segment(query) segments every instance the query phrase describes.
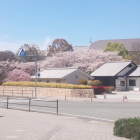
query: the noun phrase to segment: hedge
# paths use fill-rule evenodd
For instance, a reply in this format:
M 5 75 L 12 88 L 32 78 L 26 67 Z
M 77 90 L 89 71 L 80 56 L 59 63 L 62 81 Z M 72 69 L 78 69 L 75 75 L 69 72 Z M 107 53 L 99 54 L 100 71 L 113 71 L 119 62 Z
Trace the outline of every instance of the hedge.
M 111 86 L 92 86 L 93 90 L 94 88 L 94 93 L 97 94 L 101 94 L 107 92 L 107 93 L 111 92 L 115 90 L 115 87 Z
M 79 79 L 78 84 L 81 85 L 87 85 L 87 81 L 84 79 Z
M 88 83 L 89 85 L 94 86 L 101 86 L 101 81 L 99 80 L 89 80 Z
M 134 140 L 140 140 L 140 118 L 138 117 L 136 118 L 130 118 L 120 119 L 115 122 L 114 131 L 114 135 L 117 136 L 128 138 Z
M 70 84 L 56 83 L 49 83 L 41 82 L 37 82 L 37 87 L 44 87 L 55 88 L 59 88 L 74 89 L 90 89 L 93 87 L 86 85 L 76 85 Z M 20 82 L 6 82 L 1 85 L 6 86 L 17 86 L 30 87 L 34 87 L 35 86 L 35 82 L 22 81 Z

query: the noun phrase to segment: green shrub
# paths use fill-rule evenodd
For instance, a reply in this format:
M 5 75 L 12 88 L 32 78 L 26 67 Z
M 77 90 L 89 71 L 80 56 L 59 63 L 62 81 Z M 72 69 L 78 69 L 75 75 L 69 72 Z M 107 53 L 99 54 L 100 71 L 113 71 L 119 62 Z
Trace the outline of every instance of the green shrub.
M 114 91 L 115 89 L 115 87 L 111 86 L 110 87 L 109 86 L 107 90 L 110 92 Z
M 117 136 L 123 137 L 135 140 L 140 140 L 140 119 L 139 117 L 137 118 L 130 118 L 117 120 L 115 123 L 114 130 L 114 135 Z
M 87 81 L 84 79 L 79 79 L 78 84 L 81 85 L 87 85 Z
M 76 85 L 70 84 L 56 83 L 52 83 L 38 82 L 37 85 L 37 87 L 43 87 L 56 88 L 60 88 L 75 89 L 90 89 L 93 87 L 86 85 Z M 6 82 L 1 85 L 6 86 L 22 86 L 25 87 L 23 86 L 28 87 L 34 87 L 35 86 L 35 82 L 29 82 L 25 81 L 21 82 L 22 81 L 18 82 Z
M 99 80 L 91 80 L 93 81 L 88 81 L 88 84 L 94 86 L 101 86 L 101 81 Z

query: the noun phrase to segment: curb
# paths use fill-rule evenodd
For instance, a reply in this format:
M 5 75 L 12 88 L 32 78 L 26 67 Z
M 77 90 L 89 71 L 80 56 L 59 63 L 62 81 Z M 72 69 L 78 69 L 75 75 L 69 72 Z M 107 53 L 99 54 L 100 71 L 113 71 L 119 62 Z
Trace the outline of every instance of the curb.
M 67 116 L 80 118 L 80 119 L 93 120 L 104 122 L 113 123 L 116 121 L 114 120 L 112 120 L 99 118 L 86 116 L 77 115 L 64 113 L 60 113 L 57 115 L 63 115 Z

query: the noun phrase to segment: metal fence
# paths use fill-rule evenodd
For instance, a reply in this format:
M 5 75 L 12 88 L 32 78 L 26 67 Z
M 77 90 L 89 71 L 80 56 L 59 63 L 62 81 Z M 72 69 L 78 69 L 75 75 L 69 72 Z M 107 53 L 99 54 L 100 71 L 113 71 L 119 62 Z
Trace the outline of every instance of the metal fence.
M 9 109 L 13 109 L 26 110 L 30 112 L 31 111 L 40 112 L 44 112 L 48 113 L 46 112 L 54 113 L 58 114 L 58 100 L 52 101 L 51 100 L 49 101 L 41 99 L 35 99 L 19 97 L 4 96 L 0 96 L 0 107 L 6 108 Z
M 27 97 L 32 97 L 33 99 L 33 95 L 34 91 L 32 90 L 8 90 L 2 89 L 4 90 L 0 90 L 0 95 L 14 96 L 18 96 Z

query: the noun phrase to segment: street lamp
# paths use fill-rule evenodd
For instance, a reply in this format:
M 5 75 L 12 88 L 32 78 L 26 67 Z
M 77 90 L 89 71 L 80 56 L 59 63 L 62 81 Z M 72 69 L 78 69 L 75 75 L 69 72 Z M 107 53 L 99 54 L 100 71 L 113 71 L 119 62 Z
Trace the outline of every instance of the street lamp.
M 37 55 L 35 51 L 35 55 L 31 55 L 28 57 L 34 57 L 35 59 L 35 99 L 37 96 Z M 24 58 L 26 57 L 26 51 L 25 53 L 24 49 L 21 49 L 19 53 L 19 57 Z

